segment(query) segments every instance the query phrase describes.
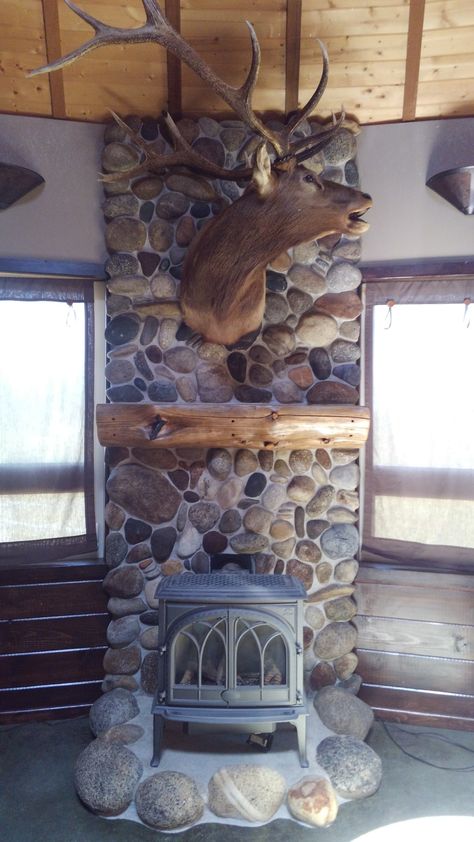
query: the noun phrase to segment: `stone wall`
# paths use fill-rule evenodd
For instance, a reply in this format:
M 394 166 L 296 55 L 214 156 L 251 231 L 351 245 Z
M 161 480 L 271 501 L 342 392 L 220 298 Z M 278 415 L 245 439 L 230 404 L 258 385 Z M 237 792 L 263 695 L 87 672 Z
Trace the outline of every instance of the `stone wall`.
M 290 573 L 303 581 L 308 594 L 305 632 L 306 670 L 312 689 L 350 679 L 356 668 L 353 583 L 357 570 L 358 451 L 352 450 L 298 450 L 277 452 L 223 449 L 115 449 L 108 450 L 107 562 L 111 569 L 104 584 L 110 598 L 109 648 L 104 659 L 104 690 L 123 687 L 153 692 L 156 677 L 157 615 L 154 593 L 159 577 L 187 570 L 196 574 L 208 572 L 210 555 L 217 552 L 256 553 L 258 573 Z M 198 230 L 244 189 L 233 182 L 212 182 L 184 172 L 128 178 L 127 173 L 139 161 L 140 151 L 121 129 L 113 125 L 106 128 L 103 170 L 122 173 L 119 181 L 105 186 L 106 241 L 110 254 L 108 262 L 108 395 L 110 402 L 269 403 L 354 404 L 358 403 L 360 285 L 359 240 L 336 236 L 303 245 L 281 255 L 267 270 L 267 303 L 262 331 L 257 337 L 229 348 L 213 343 L 192 344 L 188 328 L 181 323 L 177 300 L 185 250 Z M 206 156 L 229 167 L 245 162 L 256 144 L 238 121 L 184 120 L 178 125 L 186 138 Z M 343 129 L 325 150 L 306 164 L 326 178 L 356 186 L 358 181 L 355 136 Z M 167 148 L 154 120 L 128 120 L 156 150 Z M 307 134 L 312 128 L 306 123 L 300 131 Z

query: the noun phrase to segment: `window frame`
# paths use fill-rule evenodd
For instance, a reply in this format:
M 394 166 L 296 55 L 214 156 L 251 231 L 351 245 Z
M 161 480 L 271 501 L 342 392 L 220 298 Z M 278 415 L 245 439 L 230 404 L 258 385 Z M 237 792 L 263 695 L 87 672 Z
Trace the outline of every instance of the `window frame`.
M 361 337 L 362 365 L 361 400 L 373 411 L 371 336 L 372 326 L 372 310 L 367 305 L 368 291 L 372 292 L 374 283 L 386 285 L 387 295 L 380 303 L 385 303 L 391 296 L 389 291 L 396 292 L 397 285 L 413 282 L 436 283 L 446 285 L 467 282 L 474 283 L 474 261 L 469 258 L 456 261 L 435 261 L 403 262 L 392 264 L 370 264 L 361 267 L 362 275 L 362 298 L 364 306 Z M 361 456 L 361 469 L 360 547 L 358 558 L 365 565 L 378 565 L 396 569 L 469 574 L 474 572 L 474 550 L 467 548 L 452 548 L 454 553 L 445 552 L 442 548 L 433 552 L 431 545 L 426 545 L 426 554 L 422 550 L 408 559 L 403 554 L 403 545 L 407 542 L 386 539 L 386 551 L 372 552 L 364 546 L 364 540 L 370 528 L 371 512 L 371 501 L 377 488 L 377 479 L 374 474 L 372 459 L 373 449 L 373 425 L 371 425 L 366 446 Z M 431 474 L 429 478 L 421 468 L 413 472 L 411 480 L 414 491 L 417 487 L 421 494 L 428 481 L 432 490 L 433 478 L 438 483 L 443 483 L 443 469 L 426 469 Z M 405 469 L 389 467 L 382 469 L 387 478 L 394 477 Z M 373 488 L 372 495 L 367 490 L 367 478 L 370 473 L 372 477 Z M 459 498 L 464 499 L 461 488 Z
M 95 406 L 105 401 L 105 346 L 104 333 L 106 317 L 105 302 L 105 282 L 104 269 L 101 264 L 78 261 L 60 261 L 32 259 L 0 258 L 0 278 L 7 278 L 38 282 L 38 283 L 56 281 L 78 282 L 89 281 L 93 282 L 93 315 L 94 355 L 93 359 L 94 377 L 94 384 L 90 399 L 89 419 L 93 429 L 92 457 L 94 476 L 94 514 L 98 548 L 94 551 L 77 554 L 59 554 L 50 559 L 29 557 L 26 541 L 25 551 L 17 555 L 0 555 L 0 569 L 41 566 L 51 566 L 102 559 L 104 554 L 105 530 L 104 514 L 105 500 L 105 470 L 104 449 L 98 441 L 96 427 L 94 420 Z

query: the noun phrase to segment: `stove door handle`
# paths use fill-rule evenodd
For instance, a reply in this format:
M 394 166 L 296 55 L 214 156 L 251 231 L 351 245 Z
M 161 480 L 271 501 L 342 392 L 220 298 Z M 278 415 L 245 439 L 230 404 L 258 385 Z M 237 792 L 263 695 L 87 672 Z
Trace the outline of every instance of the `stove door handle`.
M 221 694 L 221 698 L 228 704 L 230 704 L 241 699 L 241 693 L 239 690 L 225 689 Z

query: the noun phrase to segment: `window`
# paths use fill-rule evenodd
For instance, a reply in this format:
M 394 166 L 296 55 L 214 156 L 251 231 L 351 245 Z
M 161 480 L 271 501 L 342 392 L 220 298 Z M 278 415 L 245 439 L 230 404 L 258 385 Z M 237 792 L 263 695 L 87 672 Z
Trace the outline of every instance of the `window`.
M 474 316 L 471 303 L 474 299 L 474 280 L 447 280 L 387 281 L 367 284 L 366 293 L 366 332 L 365 401 L 372 409 L 372 427 L 366 454 L 362 556 L 364 560 L 410 563 L 430 569 L 463 570 L 474 569 L 474 382 Z
M 94 496 L 94 283 L 90 279 L 0 277 L 0 358 L 1 362 L 0 395 L 1 462 L 0 479 L 0 557 L 3 563 L 46 562 L 65 557 L 97 554 L 96 516 Z

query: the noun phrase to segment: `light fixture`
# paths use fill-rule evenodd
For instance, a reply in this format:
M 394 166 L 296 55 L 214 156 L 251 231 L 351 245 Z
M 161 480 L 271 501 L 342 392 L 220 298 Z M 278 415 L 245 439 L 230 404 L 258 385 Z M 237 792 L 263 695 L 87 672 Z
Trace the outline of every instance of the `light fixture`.
M 429 178 L 426 185 L 447 201 L 467 215 L 472 215 L 474 212 L 474 165 L 470 165 L 451 169 L 438 173 Z
M 0 161 L 0 209 L 5 209 L 27 194 L 40 184 L 44 182 L 44 178 L 36 172 L 17 165 L 2 163 Z

